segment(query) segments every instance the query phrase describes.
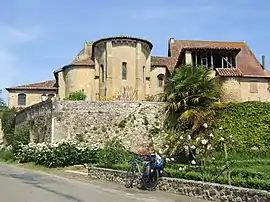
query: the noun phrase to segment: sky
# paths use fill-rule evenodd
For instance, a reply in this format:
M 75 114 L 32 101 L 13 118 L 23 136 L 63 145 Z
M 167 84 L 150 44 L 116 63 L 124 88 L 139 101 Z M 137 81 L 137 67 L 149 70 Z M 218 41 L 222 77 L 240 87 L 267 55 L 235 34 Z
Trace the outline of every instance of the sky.
M 167 55 L 169 38 L 182 39 L 238 41 L 246 41 L 256 56 L 260 61 L 262 55 L 266 55 L 266 64 L 270 66 L 270 39 L 270 29 L 267 28 L 270 21 L 270 0 L 228 0 L 224 1 L 212 0 L 139 0 L 134 1 L 128 0 L 105 0 L 101 1 L 85 0 L 0 0 L 0 89 L 12 86 L 42 81 L 54 78 L 52 72 L 66 64 L 70 63 L 83 46 L 85 41 L 96 40 L 102 37 L 121 35 L 134 36 L 150 40 L 154 45 L 151 55 Z M 5 99 L 7 94 L 5 90 L 3 95 Z

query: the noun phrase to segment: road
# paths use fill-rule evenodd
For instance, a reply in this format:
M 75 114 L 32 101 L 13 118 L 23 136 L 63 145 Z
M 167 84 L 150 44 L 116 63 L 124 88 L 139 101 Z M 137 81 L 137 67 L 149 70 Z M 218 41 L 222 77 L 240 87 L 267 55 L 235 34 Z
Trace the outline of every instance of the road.
M 12 165 L 7 165 L 0 162 L 0 201 L 7 202 L 49 202 L 103 202 L 107 201 L 114 202 L 136 202 L 138 201 L 145 202 L 205 202 L 206 201 L 193 198 L 161 192 L 154 192 L 140 191 L 136 189 L 127 189 L 120 185 L 112 183 L 92 181 L 91 183 L 81 180 L 75 180 L 63 175 L 48 173 L 26 169 Z

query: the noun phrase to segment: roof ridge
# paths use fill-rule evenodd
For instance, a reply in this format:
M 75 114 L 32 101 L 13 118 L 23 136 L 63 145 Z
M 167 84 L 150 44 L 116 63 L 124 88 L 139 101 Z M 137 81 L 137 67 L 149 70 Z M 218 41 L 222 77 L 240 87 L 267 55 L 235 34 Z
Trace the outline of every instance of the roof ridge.
M 246 44 L 246 41 L 229 41 L 225 40 L 227 41 L 221 40 L 185 40 L 181 39 L 177 40 L 179 39 L 174 39 L 174 41 L 184 41 L 188 42 L 186 41 L 193 42 L 209 42 L 224 43 L 237 43 Z

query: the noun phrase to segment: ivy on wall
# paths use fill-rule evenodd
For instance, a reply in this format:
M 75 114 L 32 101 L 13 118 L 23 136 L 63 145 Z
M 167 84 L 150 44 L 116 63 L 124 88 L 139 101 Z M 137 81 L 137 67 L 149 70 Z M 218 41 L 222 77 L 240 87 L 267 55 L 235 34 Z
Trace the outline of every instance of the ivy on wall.
M 236 103 L 231 103 L 224 109 L 220 118 L 215 121 L 215 133 L 218 138 L 232 135 L 235 141 L 235 148 L 241 149 L 245 149 L 255 147 L 261 150 L 265 149 L 270 148 L 270 103 L 266 102 L 259 102 L 254 101 L 250 102 Z

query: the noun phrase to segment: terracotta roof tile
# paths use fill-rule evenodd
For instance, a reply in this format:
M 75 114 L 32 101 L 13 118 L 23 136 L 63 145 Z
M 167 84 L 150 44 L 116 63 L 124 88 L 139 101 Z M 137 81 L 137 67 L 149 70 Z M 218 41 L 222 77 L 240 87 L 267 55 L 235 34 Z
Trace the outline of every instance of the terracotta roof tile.
M 189 49 L 238 49 L 239 51 L 238 55 L 237 56 L 237 69 L 239 69 L 241 73 L 242 71 L 242 76 L 247 76 L 264 77 L 268 77 L 268 76 L 262 68 L 261 64 L 260 63 L 256 58 L 254 54 L 252 53 L 247 44 L 248 43 L 242 42 L 233 42 L 211 41 L 189 40 L 180 40 L 170 39 L 169 44 L 169 55 L 173 57 L 178 57 L 180 54 L 182 50 Z
M 6 88 L 6 90 L 55 90 L 57 89 L 56 85 L 56 81 L 54 80 L 47 80 L 49 81 L 44 81 L 36 83 L 29 84 L 25 85 L 15 86 Z
M 167 67 L 170 71 L 174 71 L 173 70 L 177 62 L 177 58 L 162 56 L 151 56 L 151 66 L 162 66 Z
M 219 76 L 230 76 L 234 77 L 243 76 L 243 75 L 239 68 L 216 68 L 216 71 Z
M 93 42 L 89 41 L 91 42 L 85 42 L 84 45 L 83 49 L 77 54 L 75 58 L 71 63 L 72 64 L 68 65 L 66 66 L 79 65 L 94 65 L 94 61 L 91 59 L 92 53 L 92 48 Z

